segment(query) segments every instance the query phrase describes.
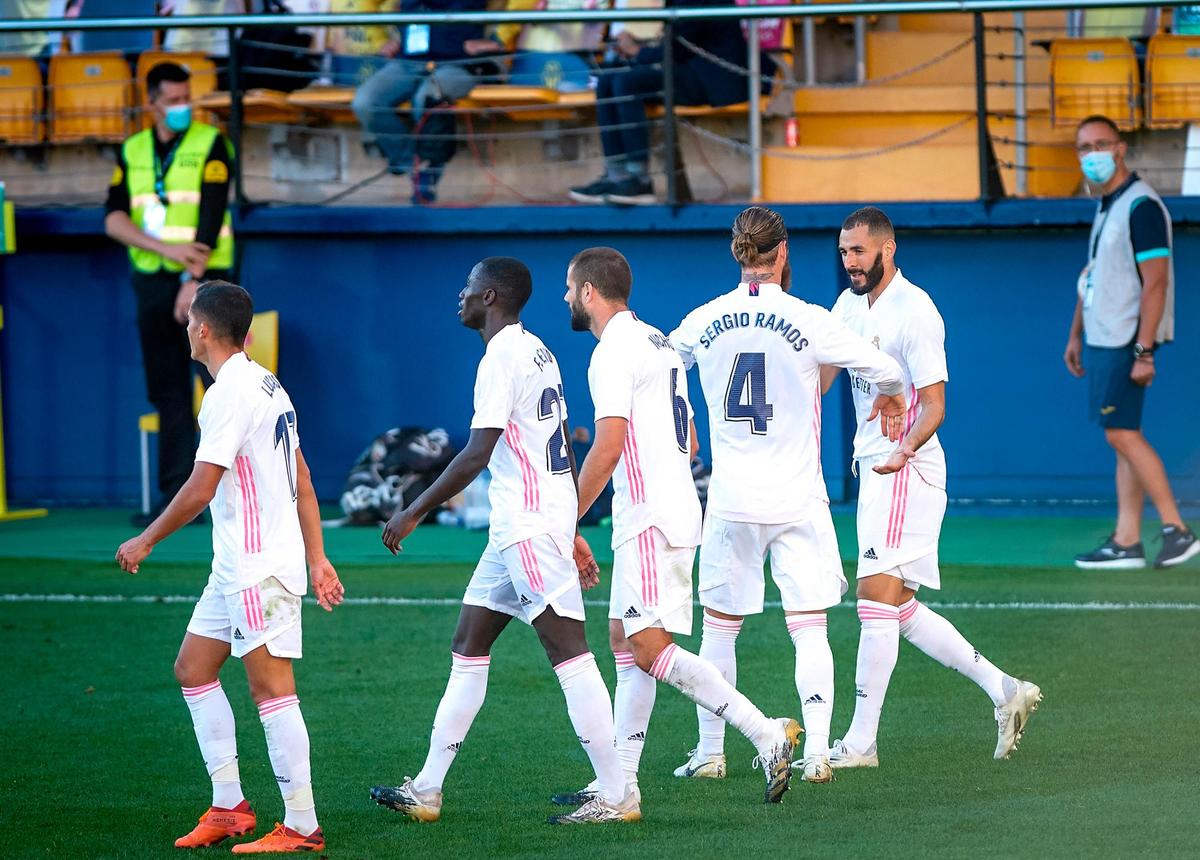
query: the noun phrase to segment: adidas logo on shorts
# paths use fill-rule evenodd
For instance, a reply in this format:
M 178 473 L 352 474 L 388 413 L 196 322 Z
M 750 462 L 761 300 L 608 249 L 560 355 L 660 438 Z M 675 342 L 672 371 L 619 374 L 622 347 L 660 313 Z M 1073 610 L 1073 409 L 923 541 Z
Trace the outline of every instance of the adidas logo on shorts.
M 239 628 L 235 628 L 233 634 L 233 638 L 238 641 L 244 641 L 244 637 Z
M 867 548 L 863 555 L 863 559 L 874 560 L 879 560 L 873 548 Z
M 640 613 L 633 607 L 631 606 L 625 613 L 623 617 L 625 619 L 632 619 L 641 617 Z
M 532 604 L 532 602 L 527 596 L 522 594 L 520 597 L 520 604 L 523 606 L 528 606 Z

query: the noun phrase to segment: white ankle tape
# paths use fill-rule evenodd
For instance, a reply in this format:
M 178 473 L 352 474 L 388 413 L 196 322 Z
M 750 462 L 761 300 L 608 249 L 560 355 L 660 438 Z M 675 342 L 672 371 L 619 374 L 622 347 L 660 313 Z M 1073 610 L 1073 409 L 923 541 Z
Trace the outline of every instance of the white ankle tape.
M 315 806 L 315 802 L 311 785 L 307 785 L 299 789 L 283 796 L 285 808 L 289 810 L 302 811 L 312 810 Z

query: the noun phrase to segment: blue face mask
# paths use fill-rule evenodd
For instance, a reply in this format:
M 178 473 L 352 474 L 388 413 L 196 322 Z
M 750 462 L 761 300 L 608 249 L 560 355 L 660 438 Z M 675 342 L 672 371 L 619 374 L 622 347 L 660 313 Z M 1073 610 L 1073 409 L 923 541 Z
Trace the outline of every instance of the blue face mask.
M 1089 181 L 1099 185 L 1104 185 L 1112 178 L 1116 170 L 1114 155 L 1111 151 L 1096 151 L 1085 154 L 1080 160 L 1082 172 Z
M 185 104 L 168 107 L 165 112 L 165 124 L 171 131 L 178 132 L 185 132 L 189 127 L 192 120 L 192 109 L 190 105 Z

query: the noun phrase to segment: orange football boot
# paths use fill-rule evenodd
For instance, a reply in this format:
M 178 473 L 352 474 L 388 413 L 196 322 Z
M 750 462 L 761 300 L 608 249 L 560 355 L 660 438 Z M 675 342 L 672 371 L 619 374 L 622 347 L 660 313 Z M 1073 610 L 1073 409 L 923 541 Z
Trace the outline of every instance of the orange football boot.
M 211 807 L 201 816 L 197 825 L 191 832 L 175 841 L 175 846 L 179 848 L 198 848 L 216 845 L 231 837 L 241 836 L 253 832 L 256 826 L 256 817 L 248 801 L 244 799 L 237 807 L 230 809 Z
M 277 822 L 275 828 L 267 835 L 252 842 L 235 845 L 232 850 L 233 853 L 282 853 L 305 852 L 320 852 L 325 850 L 325 841 L 322 832 L 319 828 L 307 837 Z

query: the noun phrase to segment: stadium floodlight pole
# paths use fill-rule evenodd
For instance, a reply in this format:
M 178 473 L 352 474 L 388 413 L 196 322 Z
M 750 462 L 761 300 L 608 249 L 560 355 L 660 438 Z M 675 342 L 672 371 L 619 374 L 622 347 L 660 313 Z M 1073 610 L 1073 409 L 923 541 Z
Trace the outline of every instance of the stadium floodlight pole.
M 234 191 L 234 199 L 239 208 L 248 202 L 245 192 L 243 170 L 244 95 L 241 83 L 240 40 L 236 29 L 231 26 L 228 30 L 229 52 L 229 83 L 231 100 L 230 104 L 229 135 L 234 151 L 233 177 Z
M 985 203 L 991 198 L 989 152 L 986 64 L 986 46 L 983 13 L 976 11 L 973 16 L 977 134 L 979 186 L 979 199 Z
M 675 208 L 679 205 L 678 192 L 677 134 L 675 110 L 674 39 L 674 29 L 671 21 L 665 21 L 662 39 L 663 48 L 664 126 L 664 157 L 666 180 L 667 206 Z
M 756 203 L 762 200 L 762 136 L 761 95 L 762 85 L 759 20 L 753 19 L 748 22 L 748 114 L 750 201 Z
M 846 17 L 917 13 L 959 13 L 1106 9 L 1113 8 L 1176 7 L 1192 5 L 1191 0 L 886 0 L 859 2 L 846 2 L 781 6 L 750 6 L 574 10 L 540 10 L 533 8 L 521 11 L 342 13 L 295 13 L 287 16 L 288 27 L 377 26 L 420 24 L 482 24 L 660 22 L 728 19 Z M 161 17 L 0 19 L 0 32 L 31 31 L 60 31 L 160 29 L 164 23 Z M 258 13 L 171 17 L 170 29 L 279 27 L 279 15 Z

